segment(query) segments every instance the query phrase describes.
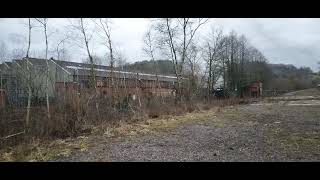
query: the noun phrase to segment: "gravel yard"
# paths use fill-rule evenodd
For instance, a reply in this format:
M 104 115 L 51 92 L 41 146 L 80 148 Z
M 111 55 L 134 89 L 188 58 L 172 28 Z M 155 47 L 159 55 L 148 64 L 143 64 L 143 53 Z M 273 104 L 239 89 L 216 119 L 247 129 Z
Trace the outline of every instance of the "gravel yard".
M 287 96 L 294 97 L 292 93 L 285 96 L 286 98 L 269 101 L 268 99 L 252 104 L 233 106 L 201 112 L 202 118 L 190 116 L 188 121 L 176 124 L 169 128 L 162 128 L 161 130 L 151 129 L 145 133 L 131 136 L 120 136 L 116 137 L 98 136 L 92 140 L 87 151 L 80 152 L 76 152 L 67 157 L 62 157 L 54 161 L 320 161 L 320 98 L 314 90 L 311 95 L 309 91 L 304 94 L 300 92 L 298 96 L 291 100 Z

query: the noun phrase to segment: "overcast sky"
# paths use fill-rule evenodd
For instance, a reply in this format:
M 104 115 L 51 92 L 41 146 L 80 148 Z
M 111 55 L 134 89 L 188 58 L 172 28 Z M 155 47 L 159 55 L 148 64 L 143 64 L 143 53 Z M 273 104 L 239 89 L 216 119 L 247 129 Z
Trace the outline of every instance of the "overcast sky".
M 221 27 L 226 32 L 233 30 L 239 34 L 243 34 L 248 38 L 249 42 L 261 51 L 268 59 L 270 63 L 276 63 L 293 64 L 299 67 L 304 66 L 308 66 L 317 72 L 317 62 L 320 61 L 320 19 L 277 19 L 251 19 L 234 18 L 228 19 L 222 18 L 216 19 L 210 19 L 210 21 L 199 31 L 199 35 L 203 35 L 208 32 L 211 26 Z M 118 50 L 122 52 L 126 57 L 128 62 L 133 62 L 147 59 L 142 50 L 143 46 L 142 38 L 147 29 L 150 24 L 150 19 L 143 18 L 139 19 L 133 18 L 116 18 L 112 20 L 112 38 Z M 16 48 L 25 48 L 26 44 L 22 39 L 27 37 L 26 19 L 0 19 L 0 40 L 6 43 L 9 49 Z M 63 33 L 65 27 L 70 22 L 66 19 L 49 19 L 48 31 L 52 31 L 57 28 L 60 32 L 50 35 L 49 42 L 53 48 L 61 37 L 59 34 Z M 39 27 L 33 35 L 31 50 L 33 51 L 45 47 L 43 33 Z M 92 46 L 95 54 L 100 55 L 106 52 L 104 48 L 97 40 Z M 86 54 L 74 51 L 76 55 L 72 55 L 72 61 L 80 61 Z M 22 35 L 17 38 L 16 34 Z M 71 48 L 77 49 L 76 45 Z

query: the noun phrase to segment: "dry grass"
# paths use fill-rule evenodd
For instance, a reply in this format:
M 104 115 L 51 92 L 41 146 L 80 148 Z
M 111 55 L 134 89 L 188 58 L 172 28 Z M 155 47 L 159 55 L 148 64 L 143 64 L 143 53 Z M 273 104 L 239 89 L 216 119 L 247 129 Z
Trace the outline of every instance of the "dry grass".
M 74 139 L 70 138 L 66 139 L 59 139 L 54 141 L 48 142 L 41 142 L 36 140 L 29 144 L 23 144 L 19 145 L 14 148 L 9 148 L 0 152 L 0 161 L 47 161 L 55 158 L 61 156 L 69 156 L 72 152 L 76 150 L 85 151 L 88 149 L 90 142 L 94 142 L 92 136 L 116 137 L 120 137 L 141 135 L 150 133 L 154 133 L 160 131 L 167 131 L 172 129 L 182 124 L 195 122 L 196 121 L 202 121 L 213 120 L 216 115 L 217 108 L 209 109 L 211 110 L 189 113 L 184 115 L 176 116 L 169 115 L 160 117 L 159 118 L 149 119 L 135 123 L 120 122 L 117 127 L 112 127 L 106 126 L 105 131 L 98 130 L 96 127 L 92 135 L 88 137 L 82 136 Z
M 4 149 L 0 151 L 0 161 L 31 161 L 29 162 L 36 161 L 47 161 L 54 158 L 61 156 L 68 156 L 75 150 L 86 151 L 88 147 L 88 137 L 82 136 L 74 139 L 59 139 L 54 141 L 48 142 L 42 142 L 38 140 L 34 140 L 32 143 L 26 144 L 21 144 L 12 148 Z
M 206 111 L 202 111 L 190 113 L 186 113 L 185 115 L 174 116 L 170 115 L 164 116 L 157 118 L 149 119 L 136 123 L 124 123 L 126 122 L 121 123 L 118 127 L 112 128 L 108 128 L 104 131 L 104 135 L 108 137 L 123 136 L 133 136 L 143 134 L 152 133 L 158 131 L 167 131 L 172 129 L 175 128 L 181 124 L 190 123 L 198 121 L 200 121 L 213 120 L 216 115 L 217 108 L 213 108 L 211 109 Z
M 27 143 L 27 142 L 0 150 L 0 161 L 46 161 L 61 156 L 69 156 L 74 150 L 86 151 L 91 142 L 95 141 L 90 139 L 95 136 L 113 137 L 126 136 L 133 136 L 154 133 L 158 131 L 167 131 L 173 129 L 181 124 L 190 123 L 198 121 L 202 121 L 206 122 L 209 120 L 216 126 L 223 126 L 224 123 L 219 118 L 215 118 L 217 113 L 223 106 L 238 103 L 238 101 L 230 101 L 226 102 L 220 101 L 219 104 L 191 104 L 193 105 L 184 104 L 174 107 L 173 104 L 161 106 L 157 114 L 157 118 L 150 118 L 147 111 L 136 112 L 133 116 L 129 118 L 131 120 L 125 120 L 121 117 L 116 123 L 112 124 L 108 121 L 102 121 L 99 125 L 91 126 L 90 124 L 91 134 L 87 136 L 81 136 L 77 138 L 55 139 L 57 140 L 39 138 Z M 159 108 L 159 105 L 154 107 Z M 206 110 L 199 110 L 204 109 Z

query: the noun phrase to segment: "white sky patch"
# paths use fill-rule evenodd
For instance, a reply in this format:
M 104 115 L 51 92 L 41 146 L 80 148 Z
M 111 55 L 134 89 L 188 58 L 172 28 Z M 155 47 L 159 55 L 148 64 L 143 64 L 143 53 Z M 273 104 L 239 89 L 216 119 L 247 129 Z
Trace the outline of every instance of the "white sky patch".
M 299 67 L 304 66 L 310 66 L 314 71 L 318 70 L 317 61 L 320 61 L 320 46 L 318 46 L 320 39 L 320 19 L 309 19 L 301 18 L 297 19 L 275 18 L 277 19 L 269 18 L 213 18 L 198 31 L 198 38 L 201 40 L 210 30 L 211 26 L 216 27 L 220 27 L 227 33 L 233 30 L 239 34 L 243 34 L 248 38 L 249 42 L 265 54 L 271 63 L 278 63 L 293 64 Z M 127 62 L 134 62 L 148 59 L 142 49 L 144 45 L 143 40 L 143 36 L 149 26 L 151 19 L 145 18 L 112 18 L 112 39 L 115 45 L 115 49 L 121 52 L 127 58 Z M 0 19 L 0 40 L 5 42 L 8 48 L 13 49 L 26 48 L 27 44 L 26 40 L 28 32 L 27 25 L 27 19 L 8 18 L 4 19 Z M 49 38 L 49 45 L 51 50 L 56 49 L 56 45 L 62 37 L 62 35 L 69 24 L 69 20 L 64 18 L 48 19 L 48 34 L 55 32 Z M 43 30 L 41 27 L 35 27 L 32 36 L 31 52 L 39 53 L 45 49 L 45 44 Z M 80 49 L 77 45 L 70 43 L 66 43 L 65 47 L 70 49 L 70 53 L 72 57 L 71 61 L 81 62 L 86 56 L 84 49 Z M 106 47 L 101 44 L 101 40 L 95 37 L 90 45 L 94 54 L 104 56 L 107 52 Z M 16 42 L 12 42 L 12 39 L 16 39 Z M 54 52 L 50 55 L 55 56 Z M 34 21 L 38 26 L 38 22 Z M 21 35 L 18 37 L 14 36 Z

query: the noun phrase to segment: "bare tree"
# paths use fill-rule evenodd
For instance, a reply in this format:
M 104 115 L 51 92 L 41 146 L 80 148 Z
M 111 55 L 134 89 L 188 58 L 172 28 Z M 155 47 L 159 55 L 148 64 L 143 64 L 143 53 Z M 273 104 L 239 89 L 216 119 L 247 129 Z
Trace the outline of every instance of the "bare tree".
M 190 71 L 189 76 L 189 86 L 188 91 L 190 99 L 192 99 L 196 94 L 198 85 L 198 81 L 200 70 L 200 57 L 201 59 L 200 52 L 200 48 L 194 43 L 193 42 L 190 46 L 190 49 L 187 55 L 187 60 L 186 64 L 189 71 Z
M 26 64 L 28 80 L 27 79 L 28 95 L 27 111 L 26 122 L 26 126 L 28 129 L 29 125 L 30 116 L 31 100 L 32 95 L 31 84 L 31 72 L 29 68 L 28 57 L 29 59 L 29 54 L 31 43 L 31 35 L 32 27 L 31 20 L 32 19 L 28 18 L 28 32 L 29 36 L 28 41 L 28 46 L 26 56 Z
M 84 46 L 86 50 L 89 61 L 91 65 L 91 87 L 93 87 L 95 91 L 95 95 L 96 99 L 95 103 L 98 117 L 99 120 L 100 118 L 99 108 L 98 97 L 98 92 L 95 74 L 94 69 L 94 60 L 92 54 L 90 50 L 89 43 L 91 39 L 92 35 L 94 31 L 93 30 L 91 35 L 88 34 L 89 25 L 84 22 L 86 21 L 82 18 L 78 19 L 76 19 L 76 23 L 74 25 L 71 21 L 71 26 L 76 32 L 80 33 L 81 37 L 82 37 L 80 43 L 84 44 Z
M 92 55 L 92 57 L 94 64 L 98 65 L 102 65 L 103 63 L 102 64 L 103 60 L 103 57 L 98 56 L 96 55 Z M 82 62 L 87 64 L 91 64 L 90 59 L 88 58 L 84 59 L 83 58 Z
M 200 19 L 192 19 L 188 18 L 174 19 L 164 18 L 166 19 L 160 19 L 157 24 L 156 23 L 154 27 L 158 34 L 158 41 L 161 48 L 164 53 L 170 55 L 170 59 L 172 60 L 177 80 L 176 92 L 177 94 L 176 98 L 176 102 L 181 100 L 182 96 L 182 88 L 181 86 L 183 69 L 187 55 L 189 50 L 189 46 L 191 43 L 199 28 L 206 23 L 209 19 L 198 18 Z
M 32 26 L 31 22 L 31 18 L 28 18 L 28 45 L 26 54 L 26 58 L 30 57 L 29 56 L 30 47 L 31 43 L 31 31 L 33 26 Z
M 16 49 L 12 49 L 10 53 L 10 56 L 8 56 L 12 59 L 20 59 L 24 57 L 25 57 L 25 51 L 22 49 L 18 48 Z
M 263 73 L 267 71 L 265 64 L 267 60 L 266 59 L 261 52 L 252 46 L 250 46 L 245 36 L 241 35 L 240 37 L 234 30 L 230 34 L 226 35 L 221 35 L 221 33 L 211 33 L 210 38 L 205 41 L 205 49 L 204 58 L 207 62 L 208 76 L 208 84 L 209 94 L 215 82 L 216 78 L 222 74 L 223 80 L 223 85 L 226 90 L 231 92 L 235 96 L 243 96 L 243 88 L 253 81 L 267 81 L 268 75 Z M 214 71 L 219 70 L 216 72 Z
M 247 40 L 245 36 L 243 34 L 239 39 L 239 43 L 240 47 L 239 48 L 240 53 L 239 55 L 240 57 L 239 70 L 238 70 L 240 75 L 239 82 L 238 81 L 240 89 L 240 95 L 242 98 L 244 94 L 243 89 L 242 87 L 244 86 L 246 82 L 245 71 L 244 67 L 246 62 L 246 56 L 247 50 L 246 52 L 247 44 Z
M 85 45 L 88 57 L 91 64 L 91 75 L 92 81 L 92 85 L 96 90 L 96 81 L 94 73 L 94 61 L 90 51 L 89 44 L 90 38 L 88 38 L 87 34 L 86 27 L 83 22 L 83 18 L 80 18 L 80 22 L 79 27 L 78 27 L 81 32 L 83 36 L 83 40 Z
M 3 62 L 4 62 L 8 55 L 8 50 L 6 45 L 2 40 L 0 43 L 0 63 Z
M 205 41 L 203 49 L 203 57 L 206 63 L 206 67 L 208 74 L 207 86 L 208 90 L 208 98 L 210 94 L 211 94 L 215 84 L 220 77 L 222 72 L 224 72 L 223 70 L 225 62 L 224 63 L 223 49 L 224 43 L 223 38 L 223 34 L 221 29 L 216 29 L 212 27 L 211 31 Z
M 62 43 L 64 45 L 65 41 L 69 39 L 69 37 L 67 36 L 63 38 L 57 43 L 56 51 L 57 55 L 57 59 L 60 60 L 61 56 L 60 52 L 61 54 L 61 52 L 64 53 L 65 53 L 65 51 L 64 47 L 61 49 L 60 46 Z
M 122 71 L 126 70 L 124 69 L 124 65 L 125 65 L 127 61 L 127 57 L 125 56 L 123 52 L 122 53 L 121 51 L 117 53 L 117 58 L 115 60 L 115 64 L 116 62 L 119 69 L 120 67 L 121 71 Z M 118 80 L 121 82 L 119 82 L 120 86 L 122 86 L 124 90 L 125 95 L 127 95 L 128 94 L 127 89 L 126 79 L 126 75 L 127 74 L 123 73 L 122 79 Z M 118 88 L 118 85 L 117 86 Z
M 112 98 L 114 93 L 114 91 L 113 93 L 115 87 L 114 80 L 113 75 L 114 77 L 114 71 L 115 61 L 113 45 L 111 37 L 111 23 L 109 19 L 107 18 L 99 18 L 98 21 L 94 21 L 95 23 L 99 28 L 102 32 L 102 35 L 100 34 L 101 37 L 103 37 L 103 39 L 105 39 L 103 43 L 107 48 L 109 52 L 109 63 L 111 72 L 110 73 L 111 78 L 111 82 Z
M 152 33 L 152 29 L 151 28 L 145 33 L 143 41 L 144 40 L 145 47 L 143 49 L 144 53 L 151 58 L 152 63 L 153 61 L 153 66 L 155 71 L 156 77 L 156 86 L 157 88 L 161 88 L 158 75 L 158 61 L 156 61 L 155 56 L 156 52 L 155 45 L 155 39 Z
M 42 25 L 45 37 L 46 50 L 45 51 L 45 59 L 48 59 L 48 38 L 47 31 L 48 19 L 46 18 L 40 18 L 42 19 L 38 18 L 34 18 Z
M 6 45 L 2 40 L 0 43 L 0 65 L 3 61 L 4 63 L 7 55 L 7 49 Z M 0 80 L 0 89 L 4 88 L 3 87 L 3 77 L 1 69 L 0 70 L 0 77 L 1 75 Z
M 46 48 L 45 52 L 46 66 L 46 94 L 47 110 L 47 116 L 50 121 L 51 118 L 50 111 L 49 94 L 49 70 L 48 55 L 48 38 L 47 31 L 48 19 L 46 18 L 38 19 L 40 18 L 35 18 L 42 26 L 44 31 L 45 39 Z

